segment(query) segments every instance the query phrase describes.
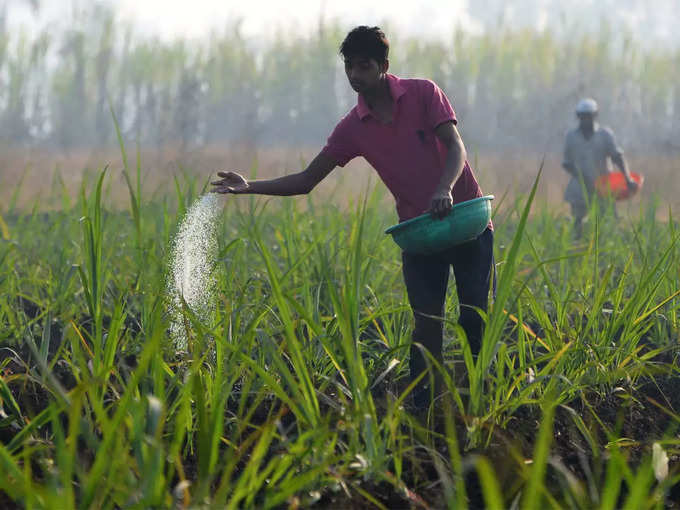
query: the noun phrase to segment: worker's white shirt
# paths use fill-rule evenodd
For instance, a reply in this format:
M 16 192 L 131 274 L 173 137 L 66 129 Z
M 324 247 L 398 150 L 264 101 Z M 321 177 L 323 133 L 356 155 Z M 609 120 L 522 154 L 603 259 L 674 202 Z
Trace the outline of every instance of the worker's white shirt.
M 586 190 L 590 191 L 594 190 L 594 181 L 601 175 L 612 172 L 611 158 L 617 154 L 622 154 L 623 152 L 616 142 L 614 135 L 610 128 L 600 126 L 596 123 L 594 127 L 594 131 L 590 138 L 586 139 L 578 127 L 569 131 L 566 138 L 564 154 L 564 163 L 572 165 L 576 170 L 576 175 L 572 175 L 565 192 L 565 199 L 570 202 L 583 201 L 582 189 L 579 176 L 582 176 Z

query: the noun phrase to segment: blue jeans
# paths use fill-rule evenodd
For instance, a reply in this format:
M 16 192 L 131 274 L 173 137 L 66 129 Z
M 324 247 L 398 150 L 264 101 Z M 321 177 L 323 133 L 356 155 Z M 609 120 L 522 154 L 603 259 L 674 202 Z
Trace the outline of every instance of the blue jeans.
M 494 269 L 493 244 L 493 231 L 488 228 L 473 240 L 437 254 L 426 255 L 402 252 L 403 272 L 409 300 L 414 315 L 415 325 L 411 339 L 427 348 L 435 359 L 442 363 L 443 322 L 446 294 L 450 268 L 453 267 L 460 306 L 459 323 L 465 332 L 473 355 L 477 355 L 480 351 L 483 331 L 483 320 L 474 308 L 487 309 L 490 286 L 495 297 L 496 277 Z M 413 381 L 429 365 L 419 347 L 412 345 L 410 353 L 410 374 Z M 421 389 L 427 386 L 427 376 L 420 384 Z

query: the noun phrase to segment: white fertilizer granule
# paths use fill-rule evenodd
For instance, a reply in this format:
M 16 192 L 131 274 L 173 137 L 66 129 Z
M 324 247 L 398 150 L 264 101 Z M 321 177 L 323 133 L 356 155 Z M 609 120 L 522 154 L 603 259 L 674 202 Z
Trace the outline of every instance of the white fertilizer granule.
M 217 232 L 217 220 L 221 210 L 221 198 L 218 194 L 209 193 L 196 200 L 187 212 L 173 241 L 172 253 L 167 284 L 171 322 L 170 327 L 170 334 L 178 350 L 187 350 L 187 333 L 182 308 L 182 297 L 188 307 L 203 324 L 207 323 L 215 307 L 215 292 L 216 282 L 214 270 L 218 247 Z

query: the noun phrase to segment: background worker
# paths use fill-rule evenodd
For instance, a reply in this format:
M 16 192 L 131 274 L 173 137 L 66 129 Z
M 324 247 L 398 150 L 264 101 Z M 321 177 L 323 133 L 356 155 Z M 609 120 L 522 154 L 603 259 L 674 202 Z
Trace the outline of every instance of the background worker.
M 595 182 L 598 177 L 612 172 L 612 161 L 624 175 L 629 189 L 636 190 L 638 185 L 632 178 L 623 155 L 623 151 L 617 143 L 613 132 L 609 127 L 601 126 L 596 120 L 598 116 L 598 104 L 593 98 L 586 98 L 579 101 L 575 110 L 579 125 L 567 133 L 562 166 L 571 176 L 564 195 L 565 200 L 570 203 L 572 214 L 574 218 L 577 235 L 581 234 L 582 222 L 587 213 L 588 203 L 596 197 L 595 190 Z

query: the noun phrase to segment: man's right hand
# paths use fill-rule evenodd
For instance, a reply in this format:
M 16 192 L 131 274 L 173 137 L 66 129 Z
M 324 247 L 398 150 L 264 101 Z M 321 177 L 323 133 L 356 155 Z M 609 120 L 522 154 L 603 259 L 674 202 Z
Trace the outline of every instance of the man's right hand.
M 218 176 L 222 178 L 220 180 L 211 182 L 214 187 L 213 192 L 224 194 L 232 193 L 233 194 L 238 194 L 250 192 L 250 186 L 247 180 L 239 174 L 234 172 L 218 172 Z
M 639 183 L 630 178 L 628 179 L 627 180 L 627 187 L 629 191 L 634 193 L 638 191 L 639 187 Z

